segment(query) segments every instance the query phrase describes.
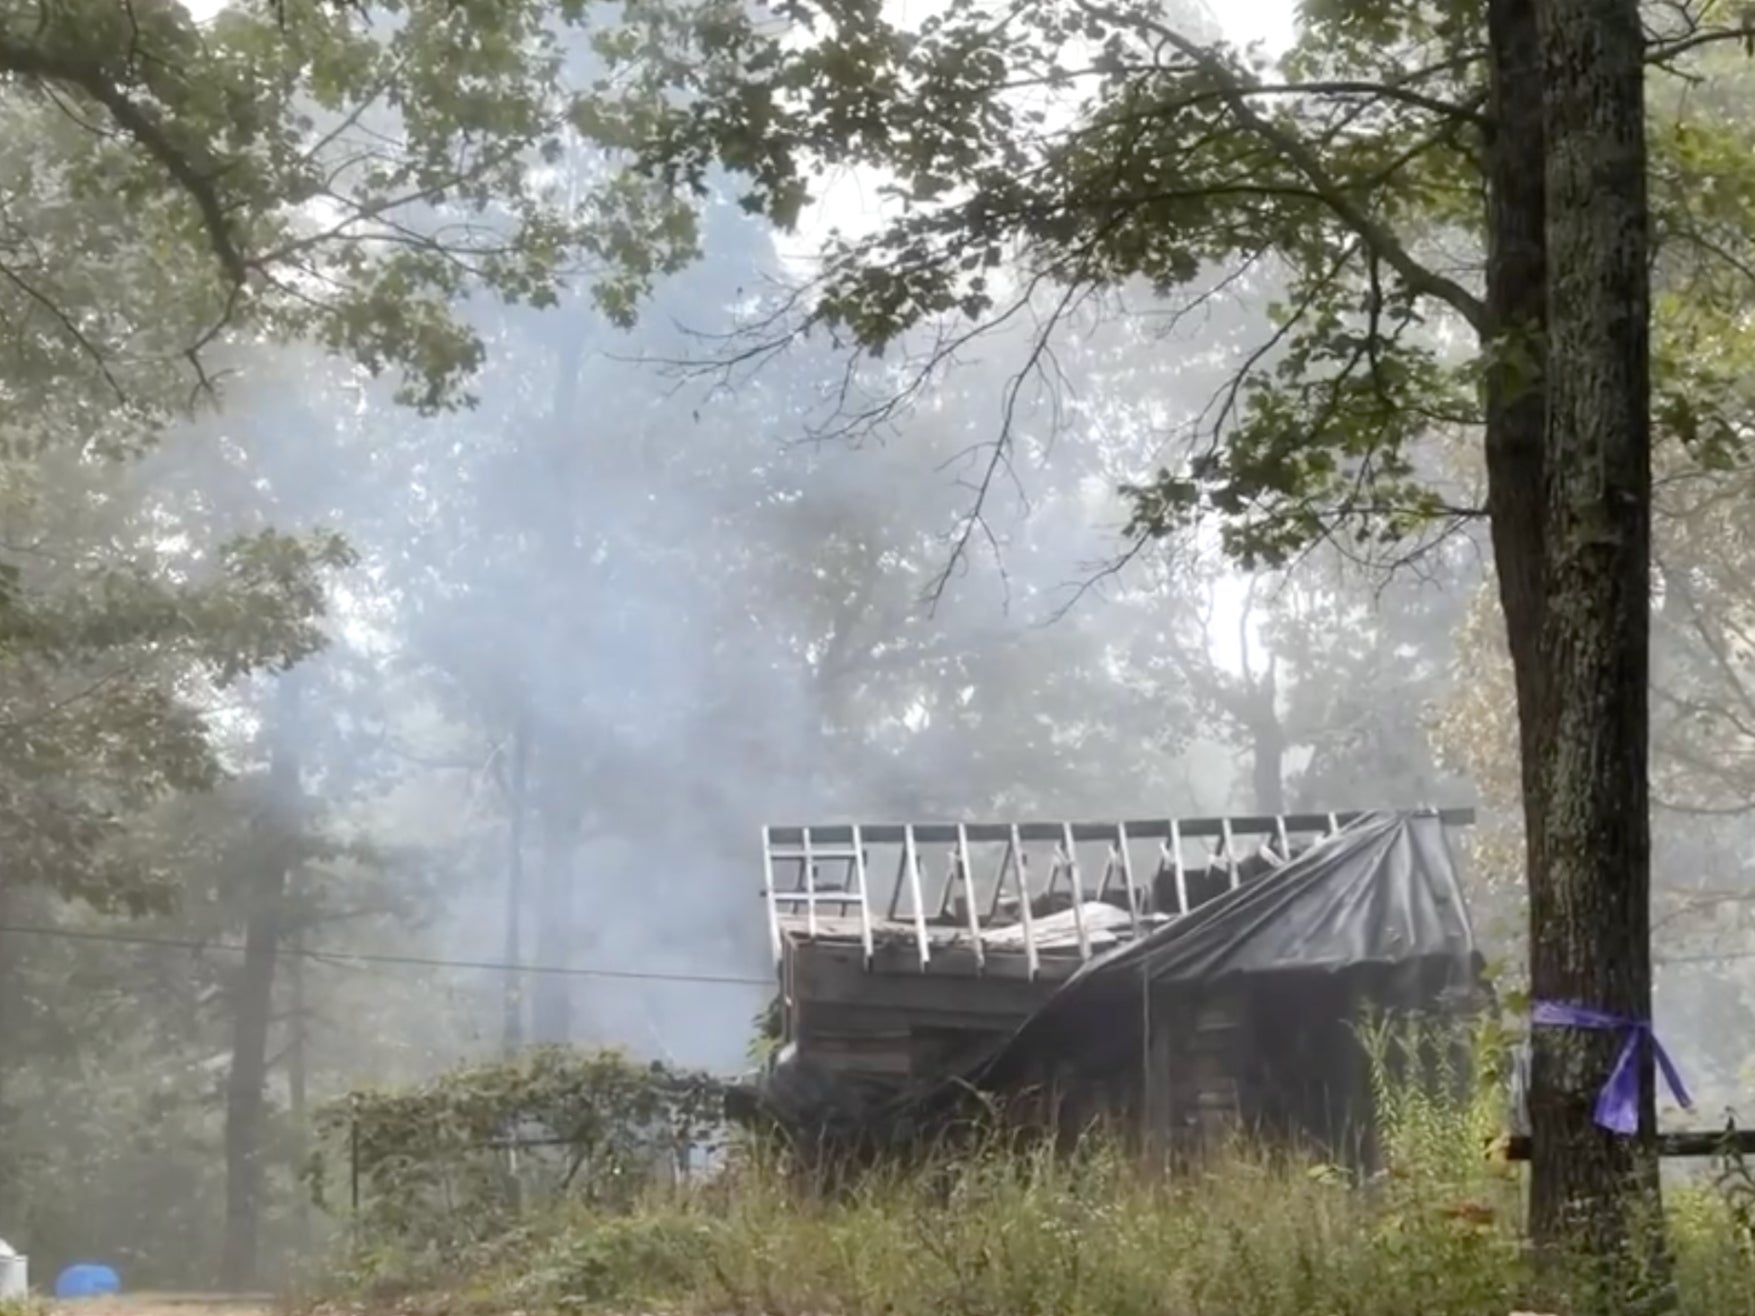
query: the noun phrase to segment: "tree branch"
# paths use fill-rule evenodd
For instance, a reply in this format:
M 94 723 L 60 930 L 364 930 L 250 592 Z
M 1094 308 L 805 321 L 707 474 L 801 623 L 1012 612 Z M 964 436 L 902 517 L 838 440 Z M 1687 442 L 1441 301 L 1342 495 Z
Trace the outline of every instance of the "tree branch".
M 232 284 L 241 285 L 247 280 L 248 266 L 226 219 L 224 206 L 211 178 L 200 171 L 189 157 L 177 148 L 155 113 L 131 99 L 95 63 L 54 56 L 0 34 L 0 71 L 80 90 L 106 108 L 114 121 L 166 170 L 200 212 L 211 248 Z
M 1478 127 L 1487 127 L 1491 121 L 1484 111 L 1484 103 L 1478 96 L 1463 102 L 1452 102 L 1416 91 L 1400 82 L 1374 82 L 1359 80 L 1319 80 L 1302 83 L 1241 83 L 1235 88 L 1222 87 L 1177 98 L 1160 109 L 1174 111 L 1214 99 L 1227 99 L 1234 95 L 1250 97 L 1360 97 L 1370 100 L 1396 101 L 1441 117 L 1461 120 Z
M 1648 43 L 1645 54 L 1645 63 L 1663 66 L 1682 55 L 1711 45 L 1734 41 L 1745 43 L 1746 47 L 1755 40 L 1755 22 L 1746 22 L 1735 26 L 1697 31 L 1675 39 Z
M 1416 260 L 1397 236 L 1365 210 L 1333 177 L 1305 140 L 1267 120 L 1249 101 L 1258 85 L 1240 76 L 1210 49 L 1161 22 L 1127 17 L 1091 0 L 1079 0 L 1084 11 L 1113 24 L 1145 27 L 1211 75 L 1235 117 L 1251 132 L 1275 149 L 1306 178 L 1323 203 L 1385 264 L 1396 271 L 1415 294 L 1430 296 L 1449 306 L 1481 334 L 1488 330 L 1488 318 L 1484 302 L 1457 282 L 1430 269 Z

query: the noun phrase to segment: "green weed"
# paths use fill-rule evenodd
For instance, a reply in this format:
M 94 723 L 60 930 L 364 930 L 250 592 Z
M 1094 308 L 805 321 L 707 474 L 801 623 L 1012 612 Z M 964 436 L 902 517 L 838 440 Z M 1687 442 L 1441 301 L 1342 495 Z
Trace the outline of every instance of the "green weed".
M 1071 1154 L 997 1138 L 910 1166 L 864 1174 L 828 1193 L 811 1191 L 781 1147 L 748 1145 L 722 1173 L 693 1185 L 657 1187 L 623 1211 L 567 1203 L 526 1217 L 516 1229 L 464 1252 L 422 1258 L 419 1278 L 446 1312 L 670 1312 L 690 1316 L 1262 1316 L 1496 1316 L 1543 1309 L 1523 1239 L 1521 1171 L 1486 1154 L 1504 1116 L 1496 1038 L 1481 1036 L 1464 1049 L 1435 1034 L 1375 1027 L 1361 1031 L 1376 1077 L 1376 1141 L 1372 1172 L 1363 1174 L 1238 1139 L 1191 1168 L 1167 1175 L 1115 1138 L 1095 1130 Z M 1707 1183 L 1668 1194 L 1668 1223 L 1680 1316 L 1755 1316 L 1755 1257 L 1747 1204 Z

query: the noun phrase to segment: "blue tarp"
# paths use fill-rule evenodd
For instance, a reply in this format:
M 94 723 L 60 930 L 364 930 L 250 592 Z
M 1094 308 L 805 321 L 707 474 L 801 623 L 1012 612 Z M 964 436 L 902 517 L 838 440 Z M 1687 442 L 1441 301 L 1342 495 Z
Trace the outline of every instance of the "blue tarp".
M 64 1269 L 55 1281 L 54 1294 L 57 1298 L 72 1299 L 110 1295 L 120 1292 L 120 1282 L 116 1271 L 108 1266 L 96 1263 L 77 1263 Z

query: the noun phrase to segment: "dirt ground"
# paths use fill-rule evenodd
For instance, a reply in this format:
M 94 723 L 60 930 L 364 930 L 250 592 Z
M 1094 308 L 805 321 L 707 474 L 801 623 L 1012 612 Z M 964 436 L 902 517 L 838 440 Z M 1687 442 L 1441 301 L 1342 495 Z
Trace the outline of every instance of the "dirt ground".
M 134 1293 L 115 1296 L 52 1302 L 51 1307 L 56 1316 L 272 1316 L 276 1303 L 268 1295 L 218 1295 L 162 1293 Z

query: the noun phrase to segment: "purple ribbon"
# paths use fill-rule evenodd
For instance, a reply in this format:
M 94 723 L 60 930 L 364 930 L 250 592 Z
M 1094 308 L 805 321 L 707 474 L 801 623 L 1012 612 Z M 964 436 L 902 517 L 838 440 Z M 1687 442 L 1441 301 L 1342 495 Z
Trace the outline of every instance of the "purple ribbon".
M 1615 1066 L 1601 1090 L 1593 1113 L 1596 1124 L 1621 1136 L 1638 1133 L 1639 1091 L 1638 1053 L 1642 1039 L 1649 1043 L 1655 1062 L 1673 1096 L 1685 1110 L 1693 1106 L 1674 1063 L 1654 1034 L 1650 1022 L 1566 1003 L 1542 1001 L 1533 1005 L 1532 1024 L 1622 1033 L 1623 1041 Z

